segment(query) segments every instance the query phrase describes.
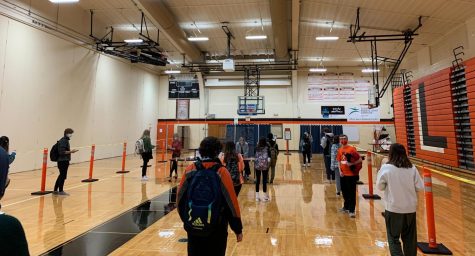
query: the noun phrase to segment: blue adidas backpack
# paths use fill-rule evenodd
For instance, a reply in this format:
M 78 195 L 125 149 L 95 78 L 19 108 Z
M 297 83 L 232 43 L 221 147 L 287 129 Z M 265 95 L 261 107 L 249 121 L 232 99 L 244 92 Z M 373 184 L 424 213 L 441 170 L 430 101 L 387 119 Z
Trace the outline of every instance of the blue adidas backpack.
M 222 205 L 223 199 L 221 187 L 221 181 L 217 171 L 223 166 L 217 163 L 209 169 L 205 169 L 200 160 L 195 162 L 195 163 L 196 170 L 192 171 L 188 174 L 185 182 L 182 188 L 183 198 L 181 198 L 178 207 L 179 214 L 184 224 L 185 230 L 191 235 L 204 237 L 208 236 L 215 231 L 221 222 L 224 209 Z

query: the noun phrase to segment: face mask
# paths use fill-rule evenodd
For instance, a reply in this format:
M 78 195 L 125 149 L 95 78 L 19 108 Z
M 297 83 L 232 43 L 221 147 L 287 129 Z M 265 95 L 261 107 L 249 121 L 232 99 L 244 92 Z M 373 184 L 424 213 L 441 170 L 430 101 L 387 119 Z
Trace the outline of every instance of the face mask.
M 72 136 L 72 134 L 67 134 L 66 136 L 69 138 L 73 137 Z
M 342 140 L 339 142 L 343 145 L 347 145 L 348 144 L 348 140 Z

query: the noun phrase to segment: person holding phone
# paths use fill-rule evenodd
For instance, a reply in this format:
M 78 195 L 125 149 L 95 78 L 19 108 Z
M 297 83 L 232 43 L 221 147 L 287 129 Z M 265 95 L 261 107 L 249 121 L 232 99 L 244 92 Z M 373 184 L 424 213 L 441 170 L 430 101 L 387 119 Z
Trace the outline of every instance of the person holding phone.
M 67 178 L 67 174 L 71 159 L 71 154 L 78 152 L 77 148 L 72 150 L 70 148 L 70 140 L 74 132 L 72 128 L 68 128 L 64 130 L 64 135 L 58 142 L 58 150 L 59 155 L 57 163 L 58 163 L 59 175 L 55 183 L 53 193 L 54 195 L 69 196 L 69 194 L 64 191 L 64 183 Z

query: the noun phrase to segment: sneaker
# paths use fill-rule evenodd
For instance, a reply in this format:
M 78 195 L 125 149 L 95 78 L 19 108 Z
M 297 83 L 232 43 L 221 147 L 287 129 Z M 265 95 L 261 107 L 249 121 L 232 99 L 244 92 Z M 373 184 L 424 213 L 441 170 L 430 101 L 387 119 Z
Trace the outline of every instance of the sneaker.
M 342 207 L 344 208 L 341 208 L 337 211 L 339 212 L 348 213 L 349 212 L 346 208 Z
M 144 176 L 140 179 L 143 181 L 147 181 L 148 179 L 148 177 L 146 176 Z
M 350 218 L 355 218 L 356 216 L 355 212 L 350 212 L 349 215 Z
M 264 196 L 262 200 L 266 202 L 269 201 L 270 201 L 270 199 L 267 193 L 264 193 Z
M 59 195 L 59 191 L 53 191 L 52 194 L 55 195 Z
M 58 195 L 65 196 L 69 196 L 70 194 L 63 191 L 61 191 L 56 194 Z
M 260 201 L 259 194 L 257 191 L 255 197 L 256 202 Z
M 303 164 L 302 167 L 306 167 L 306 164 Z
M 339 192 L 337 192 L 336 195 L 339 196 L 342 194 Z
M 174 179 L 177 180 L 178 178 L 178 176 L 175 176 Z

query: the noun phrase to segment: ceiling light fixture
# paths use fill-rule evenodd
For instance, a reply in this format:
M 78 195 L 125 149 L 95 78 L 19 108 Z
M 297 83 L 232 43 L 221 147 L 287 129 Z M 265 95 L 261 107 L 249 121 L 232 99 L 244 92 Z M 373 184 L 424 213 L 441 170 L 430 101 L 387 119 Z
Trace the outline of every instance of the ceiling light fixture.
M 320 36 L 316 37 L 316 40 L 321 41 L 334 41 L 339 39 L 339 37 L 333 36 Z
M 380 71 L 379 69 L 375 69 L 365 68 L 366 69 L 362 69 L 362 73 L 376 73 Z
M 164 73 L 167 74 L 177 74 L 182 72 L 179 70 L 165 70 Z
M 129 43 L 141 43 L 144 41 L 141 39 L 125 39 L 124 42 Z
M 258 40 L 267 39 L 267 35 L 249 35 L 245 37 L 247 40 Z
M 69 3 L 76 3 L 80 1 L 78 0 L 48 0 L 51 2 L 56 4 Z
M 328 70 L 325 68 L 310 68 L 309 71 L 312 72 L 325 72 Z
M 188 41 L 207 41 L 210 39 L 207 37 L 188 37 Z

